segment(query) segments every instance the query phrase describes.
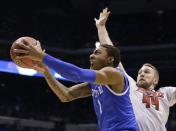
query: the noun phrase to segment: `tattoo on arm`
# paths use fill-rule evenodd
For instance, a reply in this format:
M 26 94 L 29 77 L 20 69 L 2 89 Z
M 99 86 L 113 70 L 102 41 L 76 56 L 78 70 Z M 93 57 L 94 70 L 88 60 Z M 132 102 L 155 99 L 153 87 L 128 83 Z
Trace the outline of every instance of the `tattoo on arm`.
M 90 96 L 91 94 L 91 89 L 89 88 L 89 84 L 87 83 L 83 83 L 75 85 L 69 88 L 68 88 L 54 78 L 51 73 L 46 73 L 45 76 L 45 78 L 48 84 L 51 89 L 57 96 L 62 102 L 68 102 L 73 100 L 76 99 Z
M 92 93 L 88 83 L 80 83 L 82 84 L 78 84 L 73 86 L 69 88 L 69 94 L 71 95 L 72 99 L 84 98 L 85 97 L 91 96 Z

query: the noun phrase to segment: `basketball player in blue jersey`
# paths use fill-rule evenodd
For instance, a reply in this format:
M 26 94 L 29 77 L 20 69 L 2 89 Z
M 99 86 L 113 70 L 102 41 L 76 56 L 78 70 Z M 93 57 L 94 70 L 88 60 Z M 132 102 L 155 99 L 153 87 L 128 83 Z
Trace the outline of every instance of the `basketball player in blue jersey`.
M 120 61 L 119 67 L 125 72 L 129 81 L 130 89 L 130 96 L 135 114 L 138 127 L 140 131 L 166 131 L 166 127 L 165 126 L 167 122 L 169 114 L 169 108 L 175 104 L 176 102 L 176 87 L 172 87 L 170 86 L 166 87 L 162 87 L 158 90 L 154 90 L 157 85 L 159 80 L 159 74 L 156 68 L 152 65 L 147 63 L 142 65 L 138 72 L 137 81 L 136 81 L 127 74 L 124 69 Z M 112 41 L 111 41 L 105 26 L 107 20 L 110 13 L 107 9 L 106 7 L 100 14 L 99 18 L 95 20 L 99 38 L 101 44 L 105 44 L 113 45 Z
M 119 63 L 120 59 L 120 53 L 119 49 L 113 46 L 109 45 L 103 45 L 94 50 L 90 57 L 90 69 L 83 69 L 74 65 L 55 58 L 35 46 L 31 45 L 27 41 L 23 40 L 23 42 L 17 44 L 24 49 L 14 49 L 15 53 L 22 54 L 18 58 L 24 57 L 28 57 L 34 60 L 39 61 L 44 63 L 45 65 L 38 67 L 39 66 L 32 67 L 43 74 L 48 84 L 55 94 L 59 97 L 61 101 L 66 102 L 72 101 L 72 100 L 80 98 L 87 97 L 92 95 L 93 98 L 94 108 L 97 116 L 99 128 L 102 131 L 137 131 L 137 126 L 132 106 L 129 96 L 129 91 L 130 89 L 128 80 L 124 72 L 120 69 L 114 67 L 117 67 Z M 53 69 L 62 76 L 74 82 L 86 82 L 79 84 L 75 85 L 69 88 L 66 87 L 54 78 L 52 74 L 50 73 L 49 68 Z

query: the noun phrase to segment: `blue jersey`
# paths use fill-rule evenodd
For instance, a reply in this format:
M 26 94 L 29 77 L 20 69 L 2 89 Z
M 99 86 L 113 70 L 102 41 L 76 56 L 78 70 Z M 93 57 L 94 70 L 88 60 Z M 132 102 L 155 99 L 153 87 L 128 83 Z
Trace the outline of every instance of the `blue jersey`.
M 124 85 L 124 89 L 122 93 L 115 93 L 109 86 L 105 85 L 103 85 L 91 84 L 92 94 L 94 106 L 95 111 L 97 116 L 98 122 L 99 127 L 101 131 L 118 131 L 137 130 L 137 126 L 135 117 L 130 99 L 129 94 L 129 85 L 127 77 L 124 74 L 119 68 L 116 69 L 124 76 L 124 80 L 125 84 Z

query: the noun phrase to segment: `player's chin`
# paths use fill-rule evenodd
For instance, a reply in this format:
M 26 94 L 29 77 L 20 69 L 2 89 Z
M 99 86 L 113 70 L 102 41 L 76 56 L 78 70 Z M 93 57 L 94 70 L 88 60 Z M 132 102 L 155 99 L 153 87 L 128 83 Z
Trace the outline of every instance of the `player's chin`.
M 93 70 L 93 66 L 89 66 L 91 67 L 89 68 Z
M 138 81 L 137 84 L 138 86 L 142 86 L 144 83 L 145 82 Z
M 145 89 L 149 88 L 149 84 L 145 82 L 138 82 L 137 85 L 138 87 L 145 88 Z
M 96 70 L 98 69 L 94 66 L 92 65 L 91 64 L 90 69 L 95 70 Z

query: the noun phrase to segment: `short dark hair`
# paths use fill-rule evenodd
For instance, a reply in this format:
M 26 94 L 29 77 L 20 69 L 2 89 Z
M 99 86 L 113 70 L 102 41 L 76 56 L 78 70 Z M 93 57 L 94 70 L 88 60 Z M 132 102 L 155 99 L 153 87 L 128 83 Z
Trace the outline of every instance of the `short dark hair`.
M 117 67 L 119 64 L 121 60 L 121 57 L 119 48 L 115 47 L 116 46 L 105 44 L 103 44 L 100 46 L 106 48 L 108 56 L 112 56 L 114 58 L 113 65 L 115 67 Z

